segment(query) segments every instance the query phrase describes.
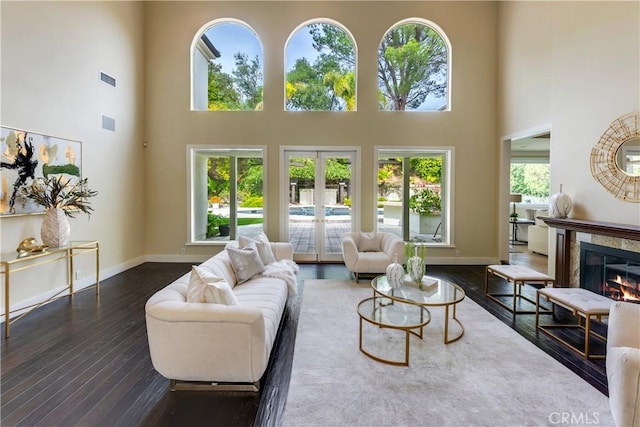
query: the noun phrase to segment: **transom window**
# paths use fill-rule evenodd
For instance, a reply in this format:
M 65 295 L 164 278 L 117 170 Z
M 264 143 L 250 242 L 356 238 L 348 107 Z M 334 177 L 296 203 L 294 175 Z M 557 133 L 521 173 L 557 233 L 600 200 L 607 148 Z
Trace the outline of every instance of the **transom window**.
M 346 30 L 334 23 L 316 22 L 304 25 L 292 34 L 286 46 L 285 109 L 293 111 L 356 111 L 356 53 L 355 44 L 351 36 Z
M 253 110 L 263 110 L 263 49 L 257 34 L 247 25 L 237 20 L 225 19 L 208 25 L 204 30 L 199 32 L 192 44 L 192 110 L 238 111 Z
M 379 46 L 378 59 L 378 70 L 379 110 L 390 110 L 401 111 L 408 110 L 421 111 L 450 109 L 449 97 L 450 63 L 451 51 L 448 40 L 435 24 L 412 20 L 406 20 L 391 28 L 383 37 Z

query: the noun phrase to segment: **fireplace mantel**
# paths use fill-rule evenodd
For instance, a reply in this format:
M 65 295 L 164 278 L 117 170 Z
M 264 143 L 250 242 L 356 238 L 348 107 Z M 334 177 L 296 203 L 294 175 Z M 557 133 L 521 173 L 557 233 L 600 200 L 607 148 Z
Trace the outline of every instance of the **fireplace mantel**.
M 588 220 L 569 218 L 538 217 L 549 226 L 555 228 L 587 233 L 592 234 L 596 234 L 640 241 L 640 226 Z
M 569 286 L 570 262 L 570 245 L 572 232 L 582 232 L 586 233 L 640 241 L 640 226 L 579 219 L 567 218 L 538 217 L 542 220 L 550 227 L 556 228 L 556 282 L 557 286 Z

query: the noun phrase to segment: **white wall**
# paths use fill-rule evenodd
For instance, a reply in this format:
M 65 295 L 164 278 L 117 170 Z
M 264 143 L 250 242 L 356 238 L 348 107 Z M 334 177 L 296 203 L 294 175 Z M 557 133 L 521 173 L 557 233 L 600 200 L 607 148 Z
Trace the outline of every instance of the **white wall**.
M 495 196 L 496 168 L 496 69 L 497 5 L 492 2 L 150 2 L 145 4 L 146 90 L 146 133 L 149 141 L 147 181 L 163 191 L 148 191 L 145 202 L 149 218 L 146 224 L 146 252 L 156 260 L 179 254 L 187 239 L 187 187 L 185 145 L 194 144 L 267 145 L 267 232 L 273 240 L 283 234 L 278 219 L 280 146 L 362 146 L 362 229 L 373 229 L 375 200 L 374 145 L 455 146 L 453 223 L 456 247 L 430 250 L 430 257 L 453 260 L 457 249 L 462 259 L 496 258 L 497 253 Z M 439 25 L 450 39 L 453 51 L 451 112 L 409 113 L 377 111 L 377 47 L 384 33 L 397 22 L 410 17 L 426 18 Z M 223 17 L 237 18 L 249 24 L 262 39 L 264 50 L 264 110 L 260 112 L 226 112 L 190 111 L 189 47 L 198 30 L 208 22 Z M 358 91 L 357 112 L 284 112 L 284 45 L 291 32 L 302 23 L 313 18 L 329 18 L 343 24 L 355 37 L 358 55 L 357 85 Z M 211 247 L 186 247 L 187 254 L 205 256 L 218 249 Z
M 1 80 L 2 106 L 0 121 L 2 125 L 82 141 L 82 173 L 99 195 L 91 200 L 95 213 L 89 218 L 81 215 L 71 221 L 71 240 L 98 239 L 101 246 L 101 268 L 104 278 L 142 261 L 144 253 L 144 161 L 142 144 L 143 138 L 143 12 L 141 4 L 133 2 L 1 2 Z M 57 265 L 49 269 L 39 269 L 32 274 L 19 273 L 12 277 L 11 306 L 64 285 L 64 281 L 51 280 L 63 266 Z M 0 240 L 2 253 L 14 251 L 20 241 L 30 235 L 40 240 L 41 214 L 36 216 L 4 217 L 0 218 Z M 91 256 L 77 257 L 78 268 L 85 282 L 89 284 L 94 266 Z M 116 119 L 116 132 L 102 130 L 102 115 Z M 117 88 L 109 86 L 99 80 L 101 70 L 117 79 Z
M 501 78 L 499 135 L 513 135 L 551 123 L 551 193 L 557 192 L 562 183 L 564 192 L 570 195 L 574 204 L 570 217 L 640 225 L 640 204 L 624 202 L 614 198 L 592 177 L 590 170 L 590 151 L 613 120 L 622 115 L 640 108 L 640 2 L 590 2 L 503 2 L 500 6 L 500 74 Z M 553 273 L 554 254 L 550 252 L 550 273 Z

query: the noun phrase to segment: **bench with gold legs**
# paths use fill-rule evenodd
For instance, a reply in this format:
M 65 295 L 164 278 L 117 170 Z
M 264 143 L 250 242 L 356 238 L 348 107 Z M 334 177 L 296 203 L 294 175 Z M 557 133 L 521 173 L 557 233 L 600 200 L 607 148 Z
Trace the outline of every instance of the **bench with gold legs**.
M 591 320 L 602 321 L 602 318 L 608 316 L 610 308 L 614 301 L 611 299 L 582 288 L 544 288 L 537 291 L 536 306 L 536 315 L 535 319 L 536 329 L 543 332 L 552 338 L 560 342 L 582 356 L 586 359 L 604 359 L 606 355 L 602 354 L 594 355 L 590 354 L 590 338 L 594 337 L 606 342 L 606 337 L 594 332 L 591 328 Z M 539 312 L 541 297 L 552 303 L 552 311 L 555 311 L 555 305 L 561 306 L 569 310 L 577 319 L 577 323 L 568 325 L 558 324 L 540 324 L 539 319 Z M 549 330 L 557 328 L 581 328 L 584 332 L 584 345 L 582 349 L 572 344 L 553 333 Z
M 504 307 L 514 314 L 533 314 L 537 312 L 533 310 L 523 310 L 517 308 L 517 302 L 520 298 L 536 306 L 536 301 L 522 294 L 522 287 L 525 283 L 540 284 L 546 286 L 553 286 L 555 281 L 552 277 L 523 266 L 517 265 L 490 265 L 486 267 L 485 280 L 485 292 L 486 296 Z M 493 275 L 504 279 L 513 284 L 514 289 L 512 293 L 489 293 L 489 275 Z M 510 306 L 498 297 L 512 297 L 512 303 Z M 550 314 L 550 311 L 542 311 Z

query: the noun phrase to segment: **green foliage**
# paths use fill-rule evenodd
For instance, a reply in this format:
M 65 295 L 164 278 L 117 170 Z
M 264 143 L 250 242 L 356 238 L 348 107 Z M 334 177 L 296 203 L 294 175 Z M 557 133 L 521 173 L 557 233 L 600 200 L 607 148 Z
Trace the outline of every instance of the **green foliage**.
M 210 110 L 236 110 L 240 109 L 240 101 L 239 96 L 233 86 L 233 77 L 226 73 L 222 72 L 222 65 L 215 63 L 209 63 L 208 86 L 208 104 Z
M 511 181 L 511 192 L 526 195 L 540 197 L 549 197 L 550 176 L 549 171 L 549 164 L 531 164 L 513 163 L 511 166 L 510 183 Z
M 207 238 L 215 236 L 219 234 L 219 226 L 225 224 L 229 224 L 229 219 L 221 215 L 210 213 L 208 213 L 207 218 L 207 229 L 206 236 Z
M 258 56 L 250 60 L 246 54 L 239 52 L 234 54 L 235 66 L 231 75 L 222 71 L 222 65 L 214 62 L 209 63 L 208 73 L 208 104 L 210 110 L 250 110 L 261 109 L 263 96 L 263 83 L 262 67 Z
M 56 208 L 62 209 L 67 216 L 72 217 L 75 211 L 79 211 L 85 213 L 90 216 L 93 209 L 88 199 L 97 195 L 97 191 L 91 190 L 88 186 L 88 178 L 82 179 L 71 185 L 71 179 L 61 176 L 56 176 L 51 175 L 46 177 L 34 179 L 31 185 L 20 188 L 22 196 L 47 209 Z
M 428 95 L 444 96 L 447 85 L 447 53 L 446 46 L 442 38 L 431 28 L 422 24 L 402 24 L 389 31 L 384 37 L 379 47 L 378 64 L 379 76 L 379 88 L 385 98 L 385 102 L 381 103 L 378 108 L 395 110 L 416 109 L 422 104 Z
M 332 24 L 310 24 L 309 30 L 313 40 L 313 47 L 319 54 L 314 63 L 310 64 L 306 58 L 301 58 L 296 61 L 293 68 L 287 73 L 286 93 L 287 99 L 287 108 L 291 110 L 355 110 L 355 53 L 353 43 L 344 31 Z
M 426 257 L 427 251 L 427 246 L 424 242 L 416 241 L 406 241 L 404 247 L 405 245 L 405 260 L 413 256 L 417 256 L 423 259 Z
M 245 197 L 243 201 L 240 205 L 242 207 L 263 207 L 263 196 L 259 195 L 250 195 L 252 196 Z
M 207 159 L 208 179 L 208 197 L 215 196 L 221 197 L 223 199 L 228 200 L 229 196 L 230 164 L 230 157 L 219 156 L 221 157 L 211 157 Z
M 240 158 L 237 160 L 239 173 L 238 180 L 238 191 L 245 197 L 252 195 L 262 195 L 263 191 L 263 158 Z
M 409 200 L 409 204 L 410 210 L 421 215 L 433 214 L 440 213 L 441 209 L 441 198 L 439 194 L 428 188 L 426 188 L 411 196 Z
M 233 81 L 240 96 L 240 101 L 241 109 L 246 110 L 254 110 L 262 101 L 263 94 L 261 65 L 258 56 L 250 60 L 246 54 L 238 52 L 234 54 L 235 62 L 235 68 L 233 72 Z
M 42 169 L 42 173 L 45 178 L 53 174 L 63 174 L 75 176 L 80 177 L 80 171 L 78 166 L 74 164 L 59 165 L 55 165 L 43 164 Z
M 441 181 L 443 161 L 442 157 L 429 157 L 425 158 L 412 158 L 410 162 L 411 172 L 423 180 L 429 183 L 440 183 Z
M 348 206 L 349 208 L 351 205 L 351 198 L 347 197 L 344 197 L 343 202 L 344 206 Z

